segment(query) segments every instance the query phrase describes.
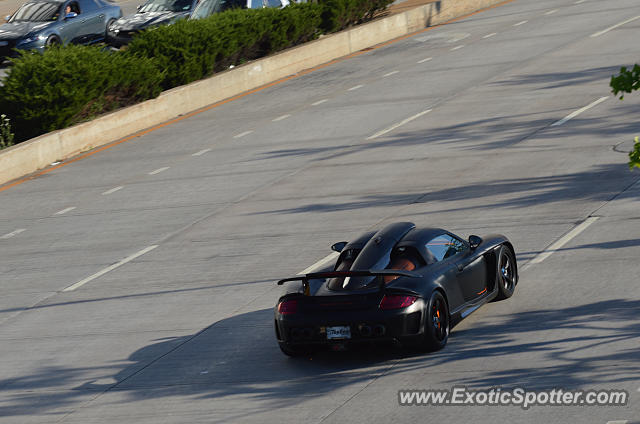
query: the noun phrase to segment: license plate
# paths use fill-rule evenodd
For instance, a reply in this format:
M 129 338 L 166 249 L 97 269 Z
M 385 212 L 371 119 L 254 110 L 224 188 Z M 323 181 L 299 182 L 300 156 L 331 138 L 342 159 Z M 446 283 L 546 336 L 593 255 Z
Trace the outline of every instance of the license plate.
M 326 327 L 326 333 L 328 341 L 329 340 L 346 339 L 351 339 L 351 332 L 349 326 L 337 326 L 333 327 Z
M 8 42 L 6 41 L 0 41 L 0 47 L 3 47 L 8 45 Z

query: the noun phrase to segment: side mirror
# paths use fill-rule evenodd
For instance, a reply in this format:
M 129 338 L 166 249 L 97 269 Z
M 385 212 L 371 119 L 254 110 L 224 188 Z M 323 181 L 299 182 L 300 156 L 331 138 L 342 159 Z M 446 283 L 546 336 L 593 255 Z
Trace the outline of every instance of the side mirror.
M 143 6 L 142 4 L 141 4 L 137 6 L 136 9 L 137 10 L 139 11 Z
M 7 15 L 5 18 L 6 23 L 7 22 L 11 19 L 11 15 Z
M 471 235 L 468 240 L 469 242 L 470 248 L 473 250 L 475 250 L 483 241 L 481 237 L 475 235 Z
M 73 12 L 69 12 L 71 13 L 66 14 L 65 19 L 75 18 L 77 15 L 77 13 Z
M 332 245 L 331 248 L 332 250 L 337 252 L 341 252 L 347 244 L 347 242 L 343 241 L 342 242 L 338 242 Z

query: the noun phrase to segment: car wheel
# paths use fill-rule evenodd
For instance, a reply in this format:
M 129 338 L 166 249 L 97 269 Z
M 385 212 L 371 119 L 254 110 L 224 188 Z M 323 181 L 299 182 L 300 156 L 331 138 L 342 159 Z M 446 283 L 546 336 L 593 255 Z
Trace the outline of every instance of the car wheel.
M 424 339 L 422 349 L 429 351 L 436 351 L 442 349 L 446 344 L 449 336 L 450 326 L 449 312 L 447 303 L 441 292 L 436 290 L 432 294 L 428 302 L 426 310 L 425 318 Z
M 312 349 L 308 347 L 302 346 L 292 346 L 286 343 L 279 343 L 279 347 L 284 354 L 291 357 L 298 357 L 308 355 L 313 353 Z
M 49 36 L 45 43 L 46 46 L 51 46 L 60 45 L 61 43 L 59 38 L 55 35 L 50 35 L 52 36 Z
M 497 280 L 498 288 L 498 293 L 497 300 L 507 299 L 513 295 L 515 289 L 516 279 L 516 266 L 515 257 L 510 248 L 506 246 L 502 246 L 499 251 L 497 265 L 498 263 L 498 276 Z
M 107 40 L 108 38 L 109 27 L 113 24 L 116 20 L 112 18 L 107 23 L 105 28 L 104 39 Z

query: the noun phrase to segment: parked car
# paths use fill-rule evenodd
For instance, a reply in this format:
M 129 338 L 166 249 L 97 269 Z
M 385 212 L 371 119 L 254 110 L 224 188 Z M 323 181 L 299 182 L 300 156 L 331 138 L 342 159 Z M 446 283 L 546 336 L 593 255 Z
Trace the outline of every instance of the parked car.
M 114 22 L 108 27 L 107 36 L 107 43 L 112 46 L 116 47 L 120 47 L 129 43 L 134 35 L 145 29 L 151 28 L 157 26 L 171 24 L 179 20 L 189 18 L 199 0 L 150 0 L 138 7 L 138 11 L 134 14 L 123 17 Z
M 235 8 L 251 8 L 255 9 L 269 7 L 283 8 L 289 4 L 289 0 L 201 0 L 193 12 L 189 19 L 200 19 L 208 17 L 215 13 L 221 12 L 228 9 Z
M 13 14 L 7 17 L 7 23 L 0 25 L 0 61 L 7 57 L 16 55 L 14 49 L 29 50 L 33 49 L 42 51 L 47 45 L 75 43 L 87 44 L 104 40 L 107 27 L 123 15 L 120 7 L 105 0 L 32 0 L 24 4 Z

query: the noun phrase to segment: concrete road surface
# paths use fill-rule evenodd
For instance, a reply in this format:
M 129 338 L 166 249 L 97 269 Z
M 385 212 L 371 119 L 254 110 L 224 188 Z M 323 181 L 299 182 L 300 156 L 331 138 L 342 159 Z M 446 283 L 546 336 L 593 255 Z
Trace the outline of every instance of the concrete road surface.
M 367 52 L 168 125 L 0 192 L 0 423 L 310 423 L 466 422 L 483 423 L 637 423 L 640 418 L 640 289 L 640 176 L 628 170 L 623 145 L 640 133 L 640 96 L 628 95 L 623 103 L 612 96 L 607 83 L 620 66 L 635 63 L 639 54 L 640 6 L 636 0 L 516 0 L 511 3 Z M 397 220 L 445 227 L 464 236 L 501 232 L 515 242 L 522 280 L 511 300 L 487 304 L 455 328 L 445 349 L 434 354 L 414 354 L 400 350 L 365 350 L 292 359 L 281 354 L 275 342 L 271 312 L 279 293 L 274 280 L 297 273 L 328 254 L 330 244 Z M 522 388 L 526 390 L 624 390 L 630 394 L 625 406 L 399 406 L 399 389 L 447 389 L 463 385 L 474 390 Z

